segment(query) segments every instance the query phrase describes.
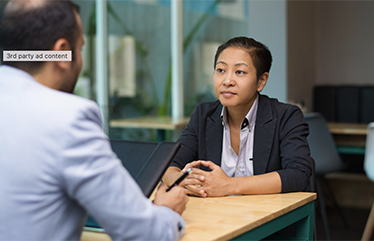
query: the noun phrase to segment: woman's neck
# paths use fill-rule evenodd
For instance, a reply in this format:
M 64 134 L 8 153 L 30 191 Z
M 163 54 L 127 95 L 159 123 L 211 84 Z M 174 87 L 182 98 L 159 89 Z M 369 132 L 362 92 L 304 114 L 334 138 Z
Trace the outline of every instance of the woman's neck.
M 227 119 L 231 128 L 232 127 L 240 128 L 243 121 L 245 117 L 251 108 L 253 104 L 253 103 L 248 107 L 243 108 L 241 107 L 226 107 L 227 109 Z

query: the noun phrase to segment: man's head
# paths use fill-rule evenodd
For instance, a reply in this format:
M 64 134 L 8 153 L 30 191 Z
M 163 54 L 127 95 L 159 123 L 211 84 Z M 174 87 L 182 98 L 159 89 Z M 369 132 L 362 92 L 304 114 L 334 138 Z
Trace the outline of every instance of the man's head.
M 57 80 L 61 76 L 63 80 L 56 87 L 46 83 L 47 86 L 68 92 L 72 92 L 81 69 L 82 63 L 80 51 L 83 44 L 83 34 L 81 22 L 78 14 L 79 10 L 79 6 L 68 0 L 10 0 L 4 7 L 0 17 L 0 42 L 1 58 L 3 50 L 72 50 L 72 62 L 64 62 L 60 61 L 50 62 L 4 62 L 3 64 L 15 67 L 23 70 L 34 76 L 40 76 L 48 65 L 50 73 L 53 68 L 57 75 Z

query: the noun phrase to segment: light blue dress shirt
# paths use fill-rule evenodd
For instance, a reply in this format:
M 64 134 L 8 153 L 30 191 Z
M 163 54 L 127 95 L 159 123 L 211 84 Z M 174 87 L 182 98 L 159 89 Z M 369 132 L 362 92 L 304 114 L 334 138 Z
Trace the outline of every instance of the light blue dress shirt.
M 6 66 L 0 66 L 0 240 L 79 240 L 88 211 L 114 240 L 177 240 L 183 235 L 185 222 L 180 215 L 166 207 L 153 205 L 151 201 L 145 197 L 136 183 L 112 151 L 106 135 L 102 132 L 100 111 L 96 103 L 76 96 L 51 89 L 40 84 L 27 73 L 18 69 Z

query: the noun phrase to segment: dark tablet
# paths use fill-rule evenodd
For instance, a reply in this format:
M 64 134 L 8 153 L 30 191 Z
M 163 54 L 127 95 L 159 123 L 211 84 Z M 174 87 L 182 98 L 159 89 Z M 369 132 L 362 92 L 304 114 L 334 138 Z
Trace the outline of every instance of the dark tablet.
M 143 191 L 145 196 L 149 197 L 161 179 L 161 178 L 181 147 L 181 144 L 174 142 L 167 142 L 165 141 L 160 143 L 152 142 L 142 142 L 122 140 L 111 140 L 111 145 L 113 150 L 122 162 L 124 166 L 130 173 Z
M 153 191 L 160 181 L 164 173 L 180 149 L 182 144 L 175 142 L 169 142 L 165 141 L 160 143 L 154 142 L 129 141 L 127 140 L 110 140 L 112 149 L 117 155 L 124 166 L 129 172 L 138 184 L 146 197 L 150 197 Z M 89 216 L 85 224 L 85 229 L 93 229 L 96 231 L 105 231 L 97 224 L 98 223 Z

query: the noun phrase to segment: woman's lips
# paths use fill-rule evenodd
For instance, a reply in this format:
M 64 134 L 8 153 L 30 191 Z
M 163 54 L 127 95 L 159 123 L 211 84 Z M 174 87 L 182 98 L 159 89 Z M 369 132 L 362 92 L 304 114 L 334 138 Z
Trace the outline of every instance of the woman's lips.
M 236 93 L 228 91 L 224 91 L 220 93 L 225 97 L 231 97 L 235 95 L 236 95 Z

